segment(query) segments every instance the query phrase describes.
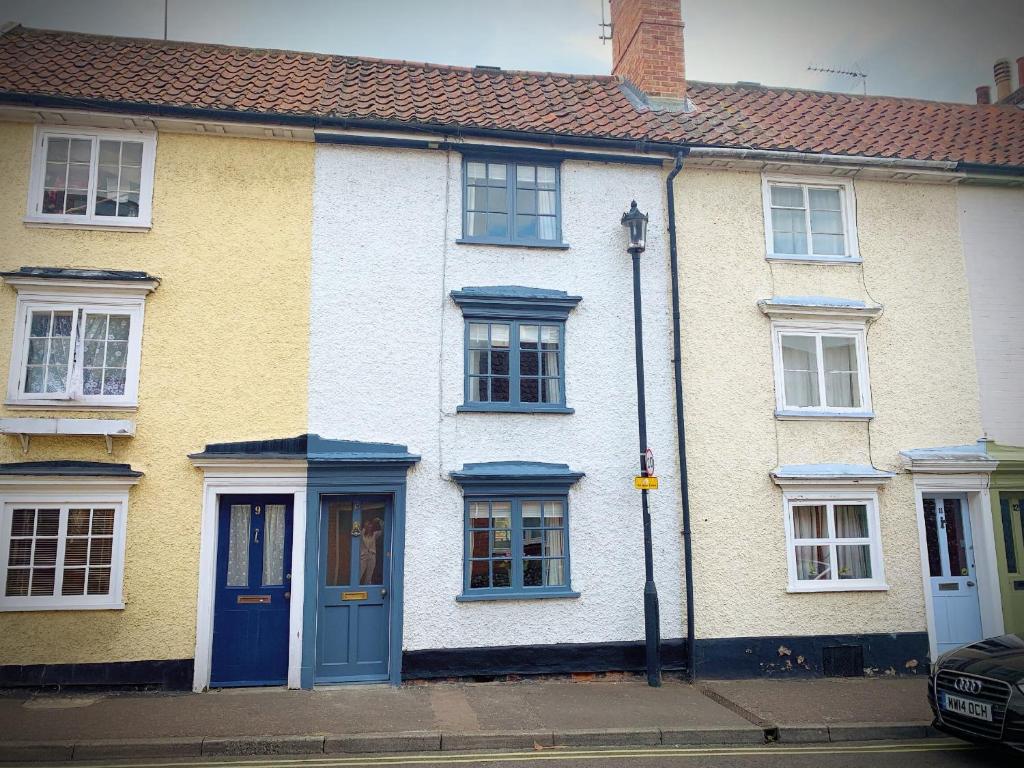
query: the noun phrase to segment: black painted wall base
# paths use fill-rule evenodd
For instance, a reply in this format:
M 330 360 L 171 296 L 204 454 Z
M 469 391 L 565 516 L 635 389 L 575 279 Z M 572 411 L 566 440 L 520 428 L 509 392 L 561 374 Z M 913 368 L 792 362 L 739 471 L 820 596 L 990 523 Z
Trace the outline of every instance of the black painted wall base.
M 928 674 L 928 642 L 926 633 L 745 637 L 696 640 L 697 676 L 703 679 L 782 677 L 862 676 L 868 674 Z M 403 680 L 617 671 L 640 672 L 644 670 L 644 647 L 642 641 L 627 642 L 435 649 L 403 652 Z M 686 667 L 685 640 L 669 639 L 661 642 L 664 671 L 684 671 Z
M 455 677 L 477 677 L 538 674 L 567 674 L 577 672 L 631 671 L 642 672 L 645 668 L 645 649 L 642 641 L 622 642 L 438 649 L 410 651 L 403 652 L 402 676 L 403 680 Z M 662 661 L 665 671 L 685 669 L 685 642 L 681 639 L 662 640 Z
M 193 659 L 188 659 L 122 662 L 65 664 L 20 665 L 0 665 L 0 687 L 85 686 L 154 686 L 169 690 L 188 690 L 192 688 L 193 672 Z
M 856 676 L 890 674 L 905 675 L 928 674 L 929 650 L 927 632 L 912 633 L 799 636 L 780 636 L 708 639 L 696 639 L 697 677 L 708 679 L 774 677 Z

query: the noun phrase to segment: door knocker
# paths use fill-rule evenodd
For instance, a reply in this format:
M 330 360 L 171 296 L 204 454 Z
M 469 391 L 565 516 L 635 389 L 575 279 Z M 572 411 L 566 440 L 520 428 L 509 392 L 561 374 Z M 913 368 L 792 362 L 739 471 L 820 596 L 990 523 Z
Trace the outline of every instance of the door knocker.
M 352 537 L 357 537 L 361 536 L 361 530 L 359 522 L 353 522 L 351 533 Z

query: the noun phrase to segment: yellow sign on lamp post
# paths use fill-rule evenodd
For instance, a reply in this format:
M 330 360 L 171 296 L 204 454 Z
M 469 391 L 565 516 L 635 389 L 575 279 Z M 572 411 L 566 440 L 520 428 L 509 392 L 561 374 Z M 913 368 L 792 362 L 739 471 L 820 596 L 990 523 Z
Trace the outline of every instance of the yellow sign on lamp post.
M 658 490 L 658 478 L 653 476 L 634 476 L 634 487 L 639 490 Z

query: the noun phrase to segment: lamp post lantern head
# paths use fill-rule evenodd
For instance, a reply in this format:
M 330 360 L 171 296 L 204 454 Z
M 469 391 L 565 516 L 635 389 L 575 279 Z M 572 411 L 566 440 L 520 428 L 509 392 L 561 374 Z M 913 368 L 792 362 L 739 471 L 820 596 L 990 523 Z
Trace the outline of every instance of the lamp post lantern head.
M 635 200 L 632 200 L 629 211 L 622 215 L 621 224 L 628 228 L 629 238 L 629 245 L 627 249 L 631 254 L 637 254 L 641 253 L 645 250 L 648 216 L 639 211 Z

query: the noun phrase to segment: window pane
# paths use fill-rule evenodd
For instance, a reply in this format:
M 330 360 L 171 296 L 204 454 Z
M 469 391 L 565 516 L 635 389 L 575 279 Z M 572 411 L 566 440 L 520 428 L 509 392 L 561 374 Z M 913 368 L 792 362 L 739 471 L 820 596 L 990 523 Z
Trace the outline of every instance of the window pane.
M 827 509 L 826 505 L 801 505 L 792 507 L 794 539 L 822 539 L 829 538 Z
M 484 378 L 475 378 L 470 378 L 470 384 L 469 388 L 470 392 L 469 399 L 474 402 L 484 402 L 488 401 L 488 380 Z
M 561 403 L 560 380 L 556 378 L 543 379 L 541 390 L 542 402 L 549 403 Z
M 539 376 L 540 368 L 539 355 L 533 351 L 523 350 L 520 354 L 520 374 L 524 377 Z
M 543 553 L 544 532 L 539 529 L 524 529 L 522 539 L 522 553 L 524 557 L 540 557 Z
M 554 191 L 546 191 L 542 190 L 537 193 L 537 209 L 539 214 L 548 215 L 554 215 L 556 212 L 556 199 Z
M 536 239 L 539 237 L 538 232 L 538 218 L 533 215 L 516 215 L 516 236 L 525 239 Z
M 529 183 L 531 184 L 536 181 L 536 166 L 520 165 L 517 166 L 517 184 Z
M 486 588 L 490 586 L 489 573 L 489 560 L 476 560 L 471 563 L 470 588 Z
M 487 163 L 488 178 L 491 180 L 504 181 L 507 177 L 507 168 L 505 164 L 491 163 Z
M 537 349 L 539 338 L 539 327 L 535 325 L 522 325 L 520 328 L 520 347 L 524 349 Z
M 781 206 L 803 208 L 803 195 L 802 188 L 798 186 L 771 185 L 770 189 L 771 203 L 774 206 Z
M 860 407 L 860 395 L 857 368 L 857 352 L 856 339 L 849 337 L 836 337 L 822 336 L 822 352 L 824 360 L 826 388 L 826 404 L 832 407 Z
M 491 550 L 490 554 L 492 557 L 499 556 L 510 556 L 512 552 L 511 530 L 503 527 L 496 527 L 491 533 Z
M 278 586 L 284 583 L 284 572 L 283 565 L 285 553 L 285 518 L 286 506 L 281 504 L 267 504 L 266 509 L 266 517 L 263 548 L 263 586 Z
M 836 504 L 835 509 L 836 538 L 868 538 L 868 527 L 867 508 L 864 504 L 842 505 Z
M 798 580 L 827 580 L 831 578 L 830 550 L 828 546 L 796 546 L 796 568 Z
M 538 218 L 538 239 L 549 241 L 557 241 L 557 219 L 553 216 L 542 216 Z
M 244 587 L 248 585 L 249 556 L 250 505 L 231 505 L 230 512 L 227 575 L 227 587 Z
M 87 564 L 89 548 L 89 542 L 87 538 L 69 538 L 66 543 L 65 547 L 64 566 L 83 566 Z
M 841 216 L 838 211 L 820 211 L 812 210 L 810 214 L 811 228 L 812 233 L 819 234 L 824 234 L 843 235 L 843 229 Z
M 820 405 L 818 382 L 816 342 L 814 337 L 808 336 L 782 335 L 781 339 L 784 373 L 784 392 L 786 405 L 790 407 L 811 407 Z
M 541 521 L 542 503 L 538 501 L 524 501 L 521 503 L 522 523 L 524 528 L 541 527 Z
M 71 163 L 83 163 L 88 164 L 91 159 L 91 147 L 92 141 L 89 139 L 70 139 L 70 152 L 69 159 Z
M 509 375 L 509 351 L 504 349 L 500 349 L 492 352 L 490 356 L 491 371 L 492 375 L 505 376 Z
M 547 557 L 561 557 L 564 553 L 564 539 L 563 530 L 559 529 L 544 530 L 544 549 L 543 554 Z
M 44 188 L 48 190 L 58 189 L 62 190 L 66 188 L 67 174 L 67 165 L 63 162 L 58 163 L 48 162 L 45 167 Z
M 847 545 L 838 545 L 836 549 L 837 566 L 839 579 L 871 579 L 870 547 L 866 545 L 851 546 Z
M 122 152 L 121 159 L 122 165 L 129 166 L 139 166 L 142 164 L 143 144 L 139 142 L 126 141 L 122 143 Z
M 36 536 L 57 537 L 59 526 L 59 509 L 41 509 L 37 511 L 36 520 Z
M 495 347 L 509 347 L 510 326 L 503 324 L 495 324 L 491 326 L 491 344 Z
M 538 187 L 554 189 L 557 182 L 557 169 L 553 167 L 538 166 L 537 171 L 537 177 Z
M 485 502 L 472 502 L 470 505 L 470 526 L 476 528 L 487 528 L 489 524 L 489 505 Z
M 87 571 L 84 567 L 74 569 L 65 569 L 62 578 L 62 583 L 61 594 L 65 596 L 80 596 L 85 594 L 86 584 L 86 575 Z
M 383 559 L 384 553 L 383 540 L 385 528 L 384 519 L 386 513 L 384 504 L 379 502 L 371 502 L 362 505 L 362 529 L 359 538 L 359 554 L 360 562 L 359 585 L 383 585 Z
M 507 214 L 491 213 L 487 215 L 487 230 L 486 235 L 494 237 L 508 237 L 508 218 Z
M 29 569 L 8 569 L 7 578 L 5 588 L 5 595 L 9 597 L 16 597 L 27 596 L 29 587 L 30 577 L 30 573 Z
M 26 567 L 31 565 L 32 545 L 32 541 L 27 539 L 15 539 L 10 542 L 8 565 L 16 567 Z
M 511 528 L 511 505 L 508 501 L 498 502 L 491 503 L 491 512 L 494 528 Z
M 782 232 L 776 231 L 773 235 L 773 252 L 778 254 L 801 255 L 807 253 L 807 246 L 806 235 L 802 233 Z
M 537 211 L 537 196 L 535 192 L 531 190 L 526 190 L 518 189 L 516 195 L 516 212 L 521 215 L 528 214 L 535 214 Z
M 352 582 L 351 565 L 353 518 L 353 506 L 351 501 L 329 501 L 327 508 L 328 523 L 327 540 L 327 565 L 324 583 L 328 586 L 338 586 L 347 585 Z
M 496 560 L 492 562 L 492 586 L 497 587 L 509 587 L 511 584 L 511 560 Z
M 488 533 L 484 531 L 473 531 L 471 534 L 471 557 L 478 558 L 486 558 L 489 554 L 489 543 Z
M 845 249 L 844 240 L 842 235 L 819 234 L 813 234 L 813 252 L 818 255 L 845 255 Z
M 88 576 L 88 588 L 87 590 L 89 595 L 104 595 L 109 594 L 110 582 L 110 569 L 96 569 L 90 568 Z
M 480 350 L 471 350 L 469 354 L 469 372 L 472 374 L 488 374 L 488 355 L 486 351 Z
M 484 181 L 486 178 L 486 167 L 484 163 L 476 162 L 467 162 L 467 178 L 472 182 Z
M 92 535 L 112 535 L 113 531 L 114 509 L 98 509 L 93 511 L 91 531 Z
M 943 504 L 950 576 L 957 577 L 970 575 L 970 567 L 967 557 L 966 533 L 963 524 L 963 514 L 959 499 L 943 499 Z
M 492 212 L 503 213 L 507 213 L 507 206 L 508 202 L 506 190 L 503 188 L 496 188 L 492 187 L 488 189 L 488 210 Z
M 485 324 L 471 323 L 469 327 L 469 336 L 471 348 L 486 348 L 488 345 L 488 326 Z
M 540 388 L 538 380 L 533 378 L 522 378 L 520 384 L 520 401 L 524 403 L 535 403 L 539 402 Z
M 31 509 L 17 509 L 13 511 L 11 536 L 33 536 L 35 525 L 35 510 Z
M 543 561 L 539 559 L 530 559 L 524 560 L 523 567 L 523 583 L 525 587 L 532 587 L 543 586 Z
M 47 161 L 54 161 L 64 163 L 68 160 L 69 140 L 65 138 L 50 137 L 47 141 Z
M 809 204 L 812 211 L 819 210 L 839 211 L 841 207 L 840 204 L 840 189 L 832 189 L 809 188 L 808 193 Z
M 491 402 L 509 402 L 510 387 L 508 378 L 494 378 L 491 382 Z
M 487 215 L 484 213 L 476 213 L 470 212 L 468 215 L 468 221 L 467 225 L 468 231 L 468 235 L 478 237 L 487 235 Z
M 564 586 L 566 583 L 565 578 L 564 559 L 547 559 L 544 561 L 545 567 L 545 586 Z
M 56 570 L 53 568 L 45 568 L 32 570 L 30 593 L 31 596 L 52 596 L 54 591 Z

